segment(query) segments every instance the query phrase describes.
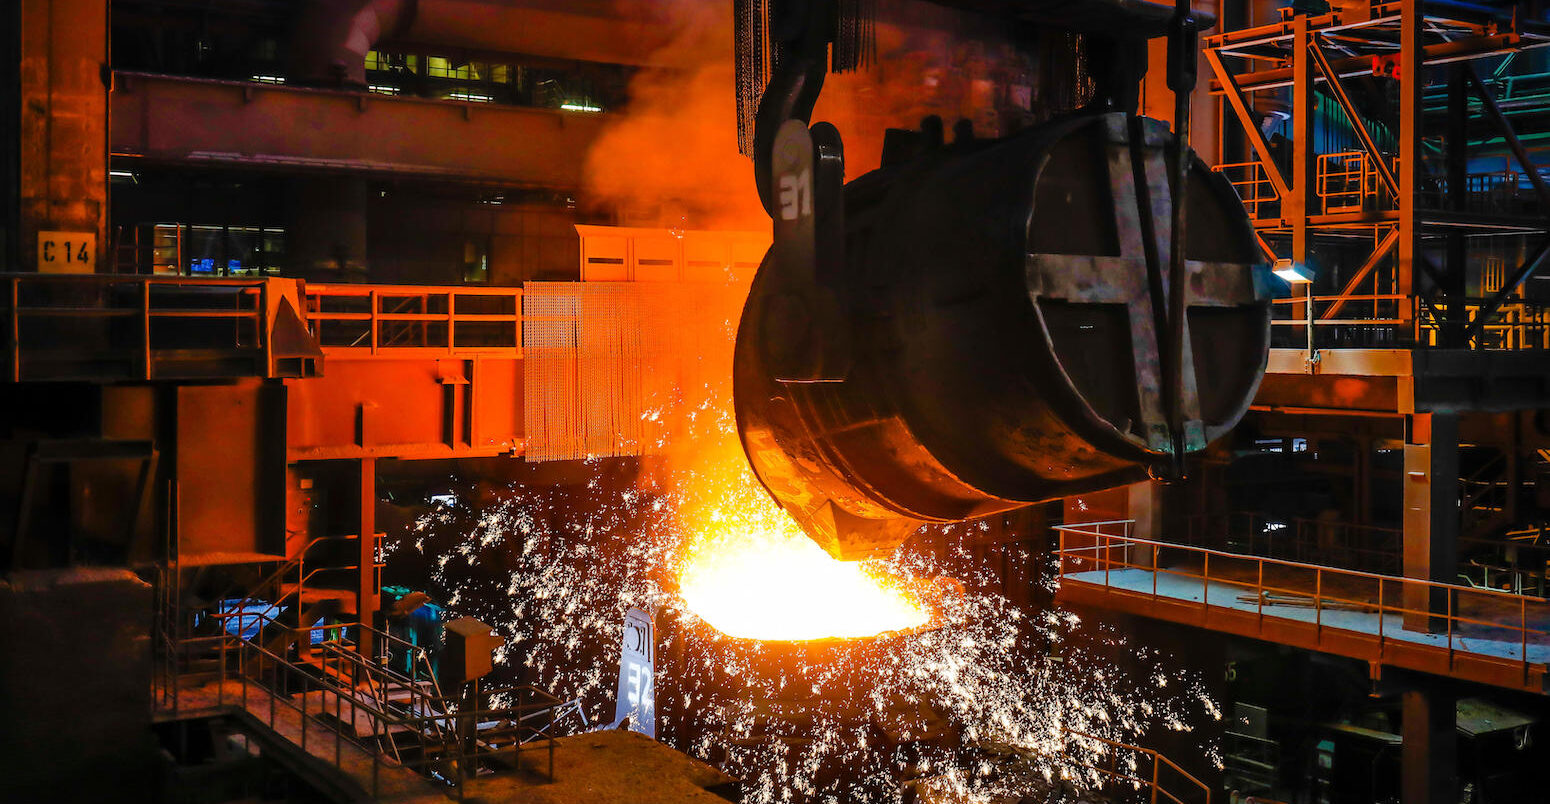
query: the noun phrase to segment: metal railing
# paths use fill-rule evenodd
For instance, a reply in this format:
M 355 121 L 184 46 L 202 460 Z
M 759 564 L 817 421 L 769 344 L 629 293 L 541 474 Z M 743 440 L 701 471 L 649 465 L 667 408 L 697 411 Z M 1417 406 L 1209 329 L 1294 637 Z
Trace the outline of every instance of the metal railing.
M 1059 574 L 1064 579 L 1082 573 L 1081 582 L 1161 600 L 1167 599 L 1198 603 L 1201 607 L 1222 606 L 1253 612 L 1262 625 L 1266 617 L 1288 618 L 1283 612 L 1311 609 L 1314 629 L 1358 630 L 1371 636 L 1368 661 L 1385 662 L 1391 655 L 1391 643 L 1399 641 L 1412 648 L 1424 633 L 1446 648 L 1450 670 L 1457 653 L 1466 653 L 1482 661 L 1521 669 L 1526 683 L 1532 668 L 1542 668 L 1545 662 L 1530 658 L 1529 647 L 1550 647 L 1550 632 L 1528 624 L 1550 621 L 1550 599 L 1528 595 L 1352 570 L 1132 537 L 1133 519 L 1055 526 L 1060 535 Z M 1114 574 L 1134 570 L 1150 575 L 1141 586 L 1114 584 Z M 1371 619 L 1355 621 L 1347 617 L 1326 625 L 1326 612 L 1363 614 Z M 1465 645 L 1463 639 L 1500 645 L 1498 652 L 1481 653 L 1482 645 Z M 1160 583 L 1164 578 L 1184 580 L 1187 584 Z M 1229 599 L 1222 599 L 1222 588 L 1233 590 Z
M 6 278 L 7 364 L 9 379 L 70 379 L 88 375 L 139 379 L 163 379 L 167 369 L 180 376 L 168 362 L 185 363 L 195 358 L 240 360 L 251 375 L 270 376 L 273 364 L 269 331 L 269 304 L 274 282 L 292 282 L 277 279 L 229 280 L 82 274 L 12 274 Z
M 1272 324 L 1276 334 L 1273 345 L 1302 347 L 1310 329 L 1315 348 L 1356 348 L 1416 346 L 1435 347 L 1446 343 L 1445 332 L 1450 325 L 1443 314 L 1422 298 L 1395 294 L 1352 294 L 1313 297 L 1311 322 L 1307 296 L 1272 299 Z M 1504 303 L 1469 346 L 1474 349 L 1511 351 L 1550 349 L 1550 306 L 1515 298 Z M 1466 324 L 1480 315 L 1486 299 L 1465 299 Z M 1339 318 L 1322 317 L 1338 303 L 1345 314 Z M 1408 320 L 1402 313 L 1408 309 Z
M 1370 159 L 1364 151 L 1348 151 L 1318 155 L 1316 161 L 1315 188 L 1324 213 L 1332 213 L 1364 210 L 1376 205 L 1379 184 L 1377 171 L 1373 169 Z
M 1224 176 L 1233 187 L 1252 219 L 1256 220 L 1279 215 L 1279 205 L 1281 200 L 1261 161 L 1252 161 L 1217 165 L 1212 169 Z
M 1066 763 L 1092 771 L 1112 783 L 1124 784 L 1149 793 L 1149 804 L 1165 801 L 1174 804 L 1210 804 L 1211 792 L 1208 786 L 1157 751 L 1108 739 L 1079 731 L 1063 728 L 1062 758 Z M 1091 763 L 1071 752 L 1073 744 L 1095 758 Z M 1149 760 L 1150 771 L 1145 766 Z
M 1492 350 L 1533 350 L 1550 349 L 1550 309 L 1539 303 L 1511 297 L 1498 308 L 1471 343 L 1470 348 Z M 1420 346 L 1438 346 L 1446 341 L 1445 332 L 1451 325 L 1447 322 L 1445 312 L 1419 298 L 1416 302 L 1417 339 Z M 1465 298 L 1465 320 L 1472 322 L 1479 317 L 1489 301 L 1485 298 Z
M 379 354 L 434 353 L 439 354 L 520 351 L 522 344 L 522 289 L 518 287 L 458 287 L 343 284 L 306 284 L 304 318 L 309 331 L 322 347 L 330 353 Z
M 1542 214 L 1530 174 L 1509 167 L 1502 170 L 1471 173 L 1465 176 L 1464 211 L 1479 214 L 1511 215 Z M 1430 178 L 1430 184 L 1418 190 L 1418 203 L 1427 209 L 1450 210 L 1453 202 L 1447 177 L 1440 173 Z M 1541 169 L 1540 178 L 1550 178 L 1550 169 Z
M 477 691 L 471 697 L 443 696 L 433 680 L 394 671 L 379 657 L 360 655 L 358 642 L 344 638 L 349 631 L 367 632 L 380 654 L 396 650 L 425 651 L 401 639 L 358 622 L 292 629 L 295 643 L 312 645 L 312 633 L 321 632 L 327 637 L 317 646 L 319 661 L 293 660 L 252 641 L 226 633 L 183 640 L 180 649 L 201 651 L 219 666 L 214 704 L 218 707 L 238 706 L 302 749 L 348 774 L 343 751 L 348 743 L 371 757 L 370 795 L 379 797 L 382 768 L 402 767 L 451 785 L 459 801 L 482 761 L 504 758 L 519 765 L 524 745 L 538 740 L 545 742 L 548 756 L 547 778 L 554 779 L 554 724 L 556 710 L 566 703 L 532 685 Z M 410 735 L 417 750 L 407 756 L 393 735 Z M 330 741 L 332 752 L 308 750 L 319 739 Z M 499 695 L 514 702 L 500 707 L 484 703 Z M 177 712 L 178 699 L 175 695 L 165 711 Z M 407 697 L 391 700 L 390 691 Z M 164 679 L 163 684 L 176 684 L 178 679 Z

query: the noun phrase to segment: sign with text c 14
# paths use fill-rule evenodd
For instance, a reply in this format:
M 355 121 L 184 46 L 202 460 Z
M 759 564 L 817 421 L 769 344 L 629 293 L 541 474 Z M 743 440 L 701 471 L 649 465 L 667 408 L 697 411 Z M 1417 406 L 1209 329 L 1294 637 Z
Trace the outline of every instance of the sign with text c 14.
M 86 232 L 39 231 L 37 242 L 37 270 L 41 273 L 91 273 L 95 271 L 96 248 L 96 233 Z

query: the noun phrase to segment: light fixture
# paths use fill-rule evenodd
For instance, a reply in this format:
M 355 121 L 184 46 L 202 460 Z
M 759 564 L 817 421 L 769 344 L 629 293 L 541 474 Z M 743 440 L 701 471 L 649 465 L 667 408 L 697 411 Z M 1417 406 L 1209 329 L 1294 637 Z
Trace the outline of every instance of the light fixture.
M 560 105 L 561 110 L 596 113 L 603 111 L 601 107 L 585 102 L 567 102 Z
M 1291 259 L 1281 258 L 1274 263 L 1273 272 L 1285 281 L 1291 284 L 1311 283 L 1313 277 L 1312 270 L 1304 263 L 1294 263 Z

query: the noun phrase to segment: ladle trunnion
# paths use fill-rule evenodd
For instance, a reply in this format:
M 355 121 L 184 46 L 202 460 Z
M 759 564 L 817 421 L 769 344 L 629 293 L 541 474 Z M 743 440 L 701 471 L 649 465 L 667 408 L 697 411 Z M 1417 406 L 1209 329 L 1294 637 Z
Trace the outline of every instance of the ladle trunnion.
M 786 119 L 771 148 L 768 196 L 776 238 L 757 275 L 739 327 L 734 375 L 737 423 L 752 468 L 775 498 L 834 556 L 852 560 L 889 551 L 924 522 L 960 520 L 1142 480 L 1150 470 L 1177 475 L 1183 456 L 1200 451 L 1239 422 L 1255 394 L 1269 354 L 1269 294 L 1252 227 L 1232 187 L 1188 151 L 1183 336 L 1169 329 L 1169 257 L 1176 145 L 1166 123 L 1125 114 L 1086 112 L 1060 118 L 1000 140 L 959 139 L 933 148 L 929 129 L 917 154 L 843 184 L 843 159 L 834 127 Z M 1181 344 L 1177 373 L 1169 375 L 1170 341 Z

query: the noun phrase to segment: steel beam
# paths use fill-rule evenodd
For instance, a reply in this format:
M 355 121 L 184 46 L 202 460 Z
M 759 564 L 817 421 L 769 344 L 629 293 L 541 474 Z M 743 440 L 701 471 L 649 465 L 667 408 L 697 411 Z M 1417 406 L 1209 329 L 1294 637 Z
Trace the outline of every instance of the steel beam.
M 1420 48 L 1417 42 L 1417 52 L 1424 53 L 1424 64 L 1429 66 L 1463 60 L 1480 58 L 1517 51 L 1524 40 L 1519 34 L 1502 34 L 1494 36 L 1483 36 Z M 1289 86 L 1293 83 L 1293 68 L 1277 68 L 1240 75 L 1236 77 L 1240 92 L 1253 92 Z M 1332 67 L 1340 77 L 1351 77 L 1371 73 L 1372 63 L 1369 56 L 1360 56 L 1333 61 Z M 1401 17 L 1401 25 L 1406 29 L 1423 21 L 1407 10 Z M 1400 63 L 1401 75 L 1406 71 L 1407 65 Z M 1211 92 L 1222 92 L 1223 87 L 1213 87 Z M 1401 34 L 1402 51 L 1404 38 Z M 1408 0 L 1404 4 L 1409 7 Z
M 1243 94 L 1231 72 L 1227 70 L 1216 50 L 1207 48 L 1203 52 L 1209 65 L 1223 86 L 1223 95 L 1238 118 L 1253 149 L 1278 196 L 1284 200 L 1290 193 L 1286 182 L 1272 156 L 1267 142 L 1247 106 Z
M 1421 0 L 1402 0 L 1400 4 L 1401 16 L 1400 84 L 1399 159 L 1401 174 L 1399 178 L 1398 211 L 1398 258 L 1395 293 L 1404 296 L 1412 296 L 1417 265 L 1424 266 L 1424 257 L 1421 252 L 1420 227 L 1416 207 L 1423 152 L 1421 125 L 1423 110 L 1423 69 L 1418 57 L 1423 51 L 1423 17 Z M 1401 340 L 1413 340 L 1415 336 L 1412 307 L 1402 304 L 1398 312 L 1402 322 L 1396 330 Z
M 1352 275 L 1328 309 L 1320 316 L 1320 320 L 1334 319 L 1361 284 L 1387 255 L 1392 252 L 1398 241 L 1398 228 L 1391 228 L 1379 242 L 1362 266 Z
M 359 514 L 357 612 L 358 620 L 361 624 L 375 627 L 374 616 L 378 609 L 380 593 L 376 585 L 376 545 L 375 508 L 377 499 L 375 458 L 364 458 L 359 461 Z M 358 644 L 361 655 L 369 658 L 374 656 L 373 633 L 363 628 L 358 630 Z M 304 627 L 311 624 L 303 623 Z
M 1482 102 L 1482 109 L 1497 127 L 1522 170 L 1526 173 L 1544 207 L 1550 208 L 1550 190 L 1510 122 L 1503 114 L 1490 90 L 1483 83 L 1472 65 L 1465 65 L 1461 68 Z

